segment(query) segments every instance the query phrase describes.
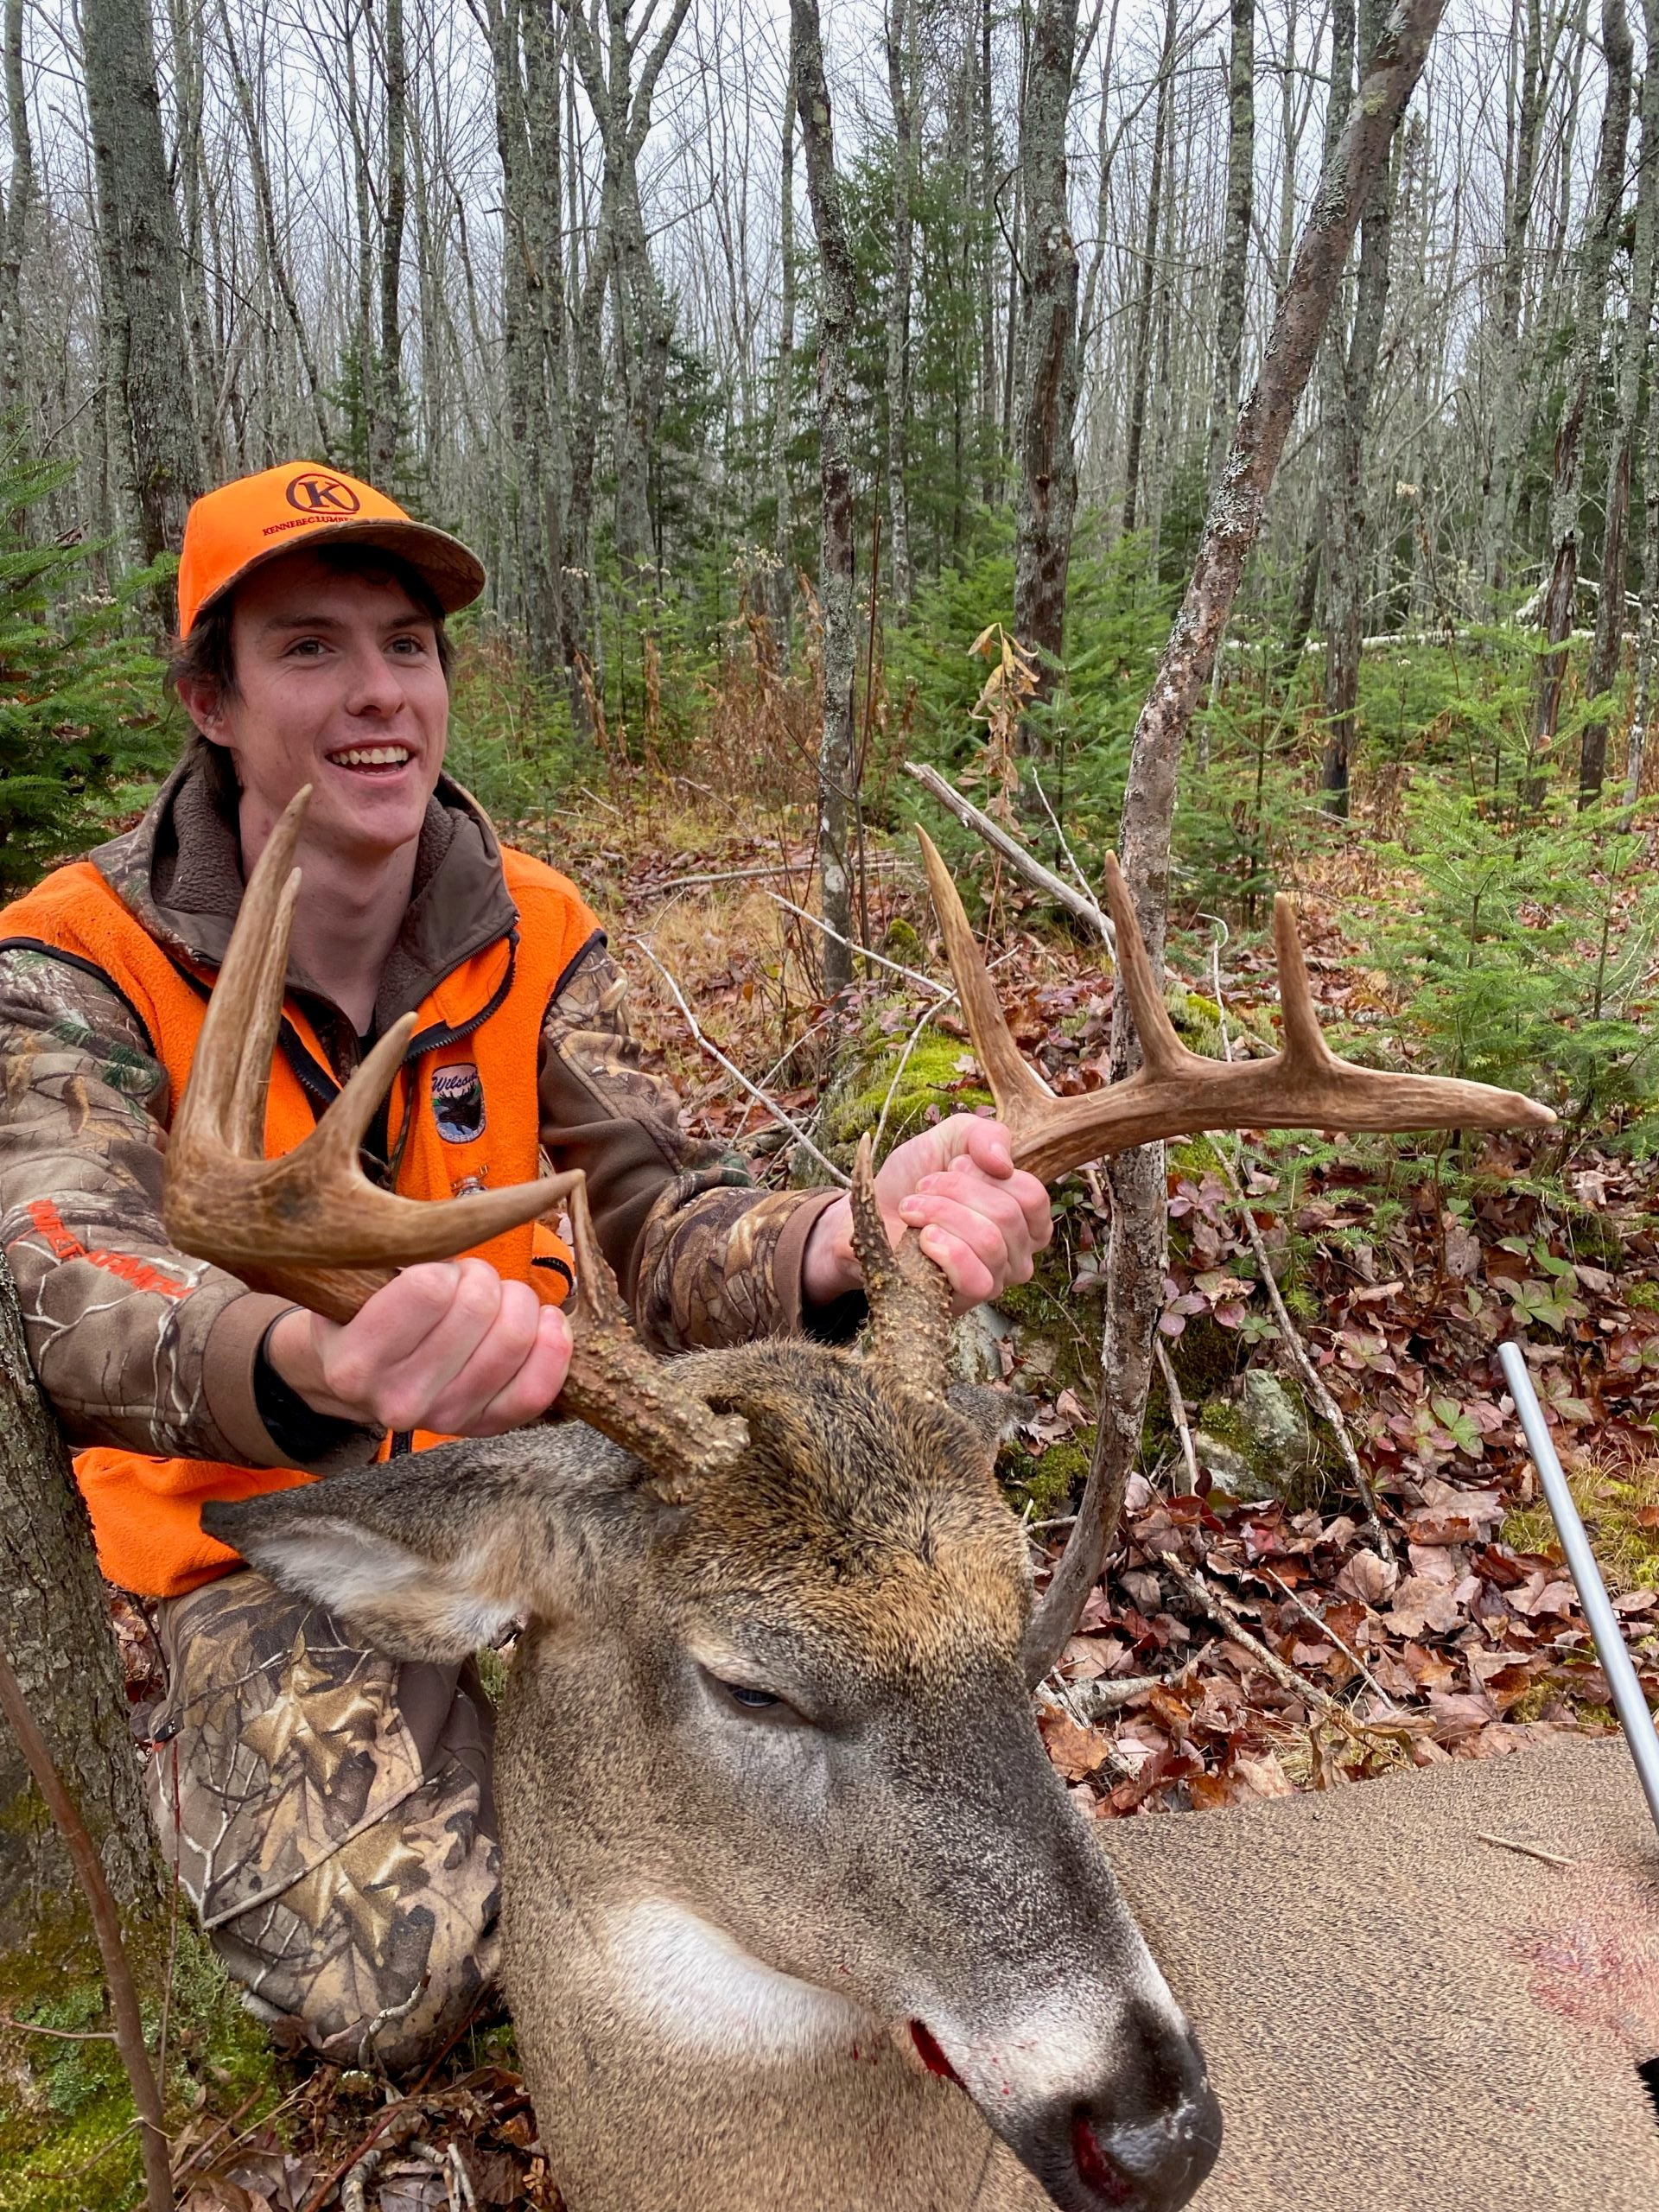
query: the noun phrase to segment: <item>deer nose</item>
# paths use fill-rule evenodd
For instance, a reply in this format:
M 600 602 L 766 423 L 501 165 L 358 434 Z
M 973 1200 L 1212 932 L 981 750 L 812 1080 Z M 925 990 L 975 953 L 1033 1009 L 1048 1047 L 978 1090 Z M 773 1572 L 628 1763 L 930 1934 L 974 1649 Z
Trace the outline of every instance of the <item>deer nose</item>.
M 1124 2024 L 1125 2058 L 1093 2096 L 1070 2106 L 1070 2149 L 1076 2192 L 1059 2200 L 1076 2203 L 1078 2212 L 1176 2212 L 1188 2202 L 1216 2164 L 1222 2141 L 1222 2113 L 1195 2036 L 1178 2018 L 1138 2007 Z

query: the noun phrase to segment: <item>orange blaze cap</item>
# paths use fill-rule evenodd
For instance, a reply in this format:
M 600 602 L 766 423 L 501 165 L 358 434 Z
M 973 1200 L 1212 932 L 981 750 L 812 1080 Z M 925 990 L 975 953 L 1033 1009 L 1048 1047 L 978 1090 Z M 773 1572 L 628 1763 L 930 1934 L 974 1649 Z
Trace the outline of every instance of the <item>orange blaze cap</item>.
M 177 581 L 180 634 L 187 637 L 201 612 L 260 563 L 302 546 L 345 540 L 397 553 L 426 580 L 446 614 L 473 601 L 483 588 L 486 573 L 476 556 L 451 534 L 411 518 L 397 504 L 365 483 L 313 462 L 297 461 L 233 480 L 194 502 L 187 519 Z

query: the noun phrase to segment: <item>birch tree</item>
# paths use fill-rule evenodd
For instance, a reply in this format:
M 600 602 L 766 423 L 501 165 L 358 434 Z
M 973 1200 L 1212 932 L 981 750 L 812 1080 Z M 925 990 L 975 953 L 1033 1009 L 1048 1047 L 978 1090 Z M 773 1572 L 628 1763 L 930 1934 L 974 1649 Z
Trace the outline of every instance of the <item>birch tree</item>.
M 1017 434 L 1018 462 L 1014 616 L 1016 635 L 1037 655 L 1040 693 L 1049 689 L 1064 649 L 1065 600 L 1077 486 L 1073 437 L 1079 385 L 1077 334 L 1079 266 L 1068 208 L 1067 131 L 1077 50 L 1077 0 L 1039 0 L 1033 20 L 1020 123 L 1020 170 L 1025 229 Z
M 1255 0 L 1231 0 L 1231 35 L 1228 78 L 1229 107 L 1227 192 L 1222 264 L 1217 289 L 1214 383 L 1211 399 L 1205 480 L 1213 495 L 1238 404 L 1245 322 L 1249 245 L 1254 218 L 1255 131 Z
M 1363 488 L 1366 440 L 1389 289 L 1393 218 L 1399 150 L 1397 144 L 1375 181 L 1362 219 L 1351 327 L 1334 329 L 1326 343 L 1332 372 L 1326 391 L 1332 417 L 1323 425 L 1328 437 L 1325 695 L 1326 732 L 1321 772 L 1323 803 L 1336 815 L 1347 815 L 1364 614 L 1363 581 L 1365 550 Z M 1382 0 L 1364 0 L 1357 27 L 1360 52 L 1372 51 L 1382 22 Z M 1332 109 L 1345 116 L 1352 86 L 1345 73 L 1354 54 L 1351 29 L 1344 44 L 1342 79 L 1332 73 Z M 1344 24 L 1353 25 L 1352 14 L 1342 10 Z
M 1586 699 L 1593 701 L 1609 695 L 1618 675 L 1624 628 L 1628 529 L 1632 472 L 1643 390 L 1650 381 L 1659 203 L 1659 0 L 1645 0 L 1645 58 L 1640 101 L 1640 139 L 1627 314 L 1618 344 L 1616 415 L 1608 458 L 1598 613 L 1585 683 Z M 1587 721 L 1581 738 L 1579 786 L 1580 807 L 1592 805 L 1601 798 L 1606 767 L 1607 721 L 1604 714 Z
M 1368 67 L 1349 120 L 1325 165 L 1308 225 L 1298 242 L 1256 381 L 1235 429 L 1219 492 L 1210 505 L 1188 588 L 1135 727 L 1122 816 L 1120 857 L 1155 975 L 1161 975 L 1166 925 L 1171 842 L 1180 754 L 1193 714 L 1209 683 L 1244 566 L 1262 529 L 1266 502 L 1324 333 L 1362 209 L 1389 156 L 1392 139 L 1422 70 L 1445 0 L 1397 0 Z M 1166 1226 L 1162 1146 L 1123 1152 L 1106 1164 L 1112 1197 L 1099 1428 L 1078 1521 L 1088 1539 L 1071 1545 L 1028 1630 L 1021 1659 L 1030 1677 L 1053 1665 L 1116 1533 L 1128 1474 L 1140 1446 L 1162 1287 Z M 1110 1050 L 1113 1077 L 1119 1080 L 1140 1062 L 1126 994 L 1114 1006 Z
M 856 651 L 849 349 L 857 310 L 852 263 L 836 163 L 832 115 L 823 54 L 818 0 L 791 0 L 796 95 L 819 264 L 818 378 L 822 511 L 819 590 L 823 620 L 821 731 L 818 765 L 818 859 L 823 918 L 837 936 L 825 939 L 825 984 L 833 996 L 847 989 L 852 979 L 853 904 L 849 847 L 854 764 L 854 690 Z
M 906 432 L 910 403 L 910 330 L 913 220 L 912 214 L 913 66 L 910 23 L 915 0 L 884 0 L 887 74 L 893 124 L 893 248 L 887 321 L 887 487 L 890 524 L 888 564 L 891 595 L 900 620 L 907 613 L 912 587 L 908 497 L 906 478 Z
M 1548 521 L 1548 569 L 1543 596 L 1542 625 L 1550 651 L 1541 658 L 1531 737 L 1535 761 L 1552 747 L 1559 721 L 1580 569 L 1582 482 L 1586 435 L 1600 357 L 1606 296 L 1623 195 L 1634 51 L 1624 0 L 1603 0 L 1602 34 L 1606 84 L 1592 207 L 1580 257 L 1573 311 L 1573 340 L 1557 429 Z

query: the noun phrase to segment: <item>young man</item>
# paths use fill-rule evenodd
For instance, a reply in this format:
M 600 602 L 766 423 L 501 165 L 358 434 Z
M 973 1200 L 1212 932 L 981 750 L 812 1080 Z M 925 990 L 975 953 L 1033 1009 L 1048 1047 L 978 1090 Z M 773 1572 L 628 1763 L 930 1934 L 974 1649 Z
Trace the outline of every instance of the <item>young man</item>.
M 476 557 L 363 483 L 300 462 L 227 484 L 191 510 L 179 574 L 180 643 L 172 673 L 194 739 L 141 823 L 0 913 L 0 1238 L 17 1281 L 33 1362 L 73 1443 L 105 1574 L 153 1600 L 169 1675 L 147 1772 L 165 1850 L 254 2009 L 336 2060 L 408 2066 L 449 2035 L 493 1974 L 498 1858 L 490 1777 L 492 1710 L 473 1669 L 396 1664 L 360 1650 L 329 1617 L 276 1591 L 200 1530 L 200 1503 L 297 1483 L 447 1434 L 491 1434 L 536 1420 L 558 1395 L 569 1362 L 569 1255 L 545 1230 L 519 1230 L 453 1262 L 409 1268 L 340 1325 L 169 1249 L 158 1211 L 166 1133 L 248 874 L 293 793 L 314 785 L 265 1141 L 272 1155 L 297 1143 L 380 1032 L 413 1008 L 420 1022 L 365 1154 L 401 1193 L 430 1198 L 531 1179 L 540 1159 L 586 1170 L 596 1230 L 645 1334 L 662 1348 L 716 1344 L 790 1328 L 845 1337 L 862 1308 L 844 1196 L 756 1191 L 734 1160 L 685 1137 L 670 1090 L 640 1065 L 601 929 L 565 878 L 499 843 L 478 806 L 442 775 L 449 702 L 444 618 L 483 588 Z M 1051 1224 L 1042 1185 L 1012 1167 L 1006 1130 L 961 1116 L 895 1149 L 876 1185 L 893 1235 L 913 1226 L 965 1309 L 1027 1275 Z

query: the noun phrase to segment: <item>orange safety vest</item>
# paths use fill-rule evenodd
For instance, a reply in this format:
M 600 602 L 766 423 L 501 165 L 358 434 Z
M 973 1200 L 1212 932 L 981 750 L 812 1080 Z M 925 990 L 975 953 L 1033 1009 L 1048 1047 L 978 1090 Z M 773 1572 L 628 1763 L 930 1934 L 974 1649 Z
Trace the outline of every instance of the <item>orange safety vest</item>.
M 537 1071 L 540 1032 L 547 1008 L 600 925 L 571 883 L 555 871 L 505 847 L 500 853 L 506 887 L 519 918 L 516 930 L 461 962 L 429 992 L 391 1091 L 387 1122 L 397 1193 L 431 1200 L 532 1179 L 540 1173 Z M 260 1470 L 101 1447 L 79 1452 L 73 1460 L 106 1578 L 149 1596 L 180 1595 L 237 1565 L 237 1555 L 200 1529 L 200 1505 L 294 1486 L 315 1478 L 297 1470 Z M 0 913 L 0 942 L 32 941 L 96 969 L 137 1014 L 170 1080 L 172 1104 L 182 1097 L 214 970 L 159 945 L 92 864 L 61 868 Z M 309 1020 L 289 998 L 268 1096 L 264 1154 L 277 1158 L 301 1142 L 339 1088 Z M 562 1303 L 573 1279 L 569 1248 L 539 1223 L 510 1231 L 471 1249 L 507 1277 L 529 1282 L 548 1303 Z M 133 1255 L 115 1272 L 181 1300 L 191 1287 Z M 66 1258 L 88 1256 L 59 1220 Z M 35 1207 L 48 1237 L 57 1214 L 46 1197 Z M 397 1446 L 418 1450 L 442 1440 L 419 1431 Z M 112 1266 L 124 1255 L 94 1255 Z

